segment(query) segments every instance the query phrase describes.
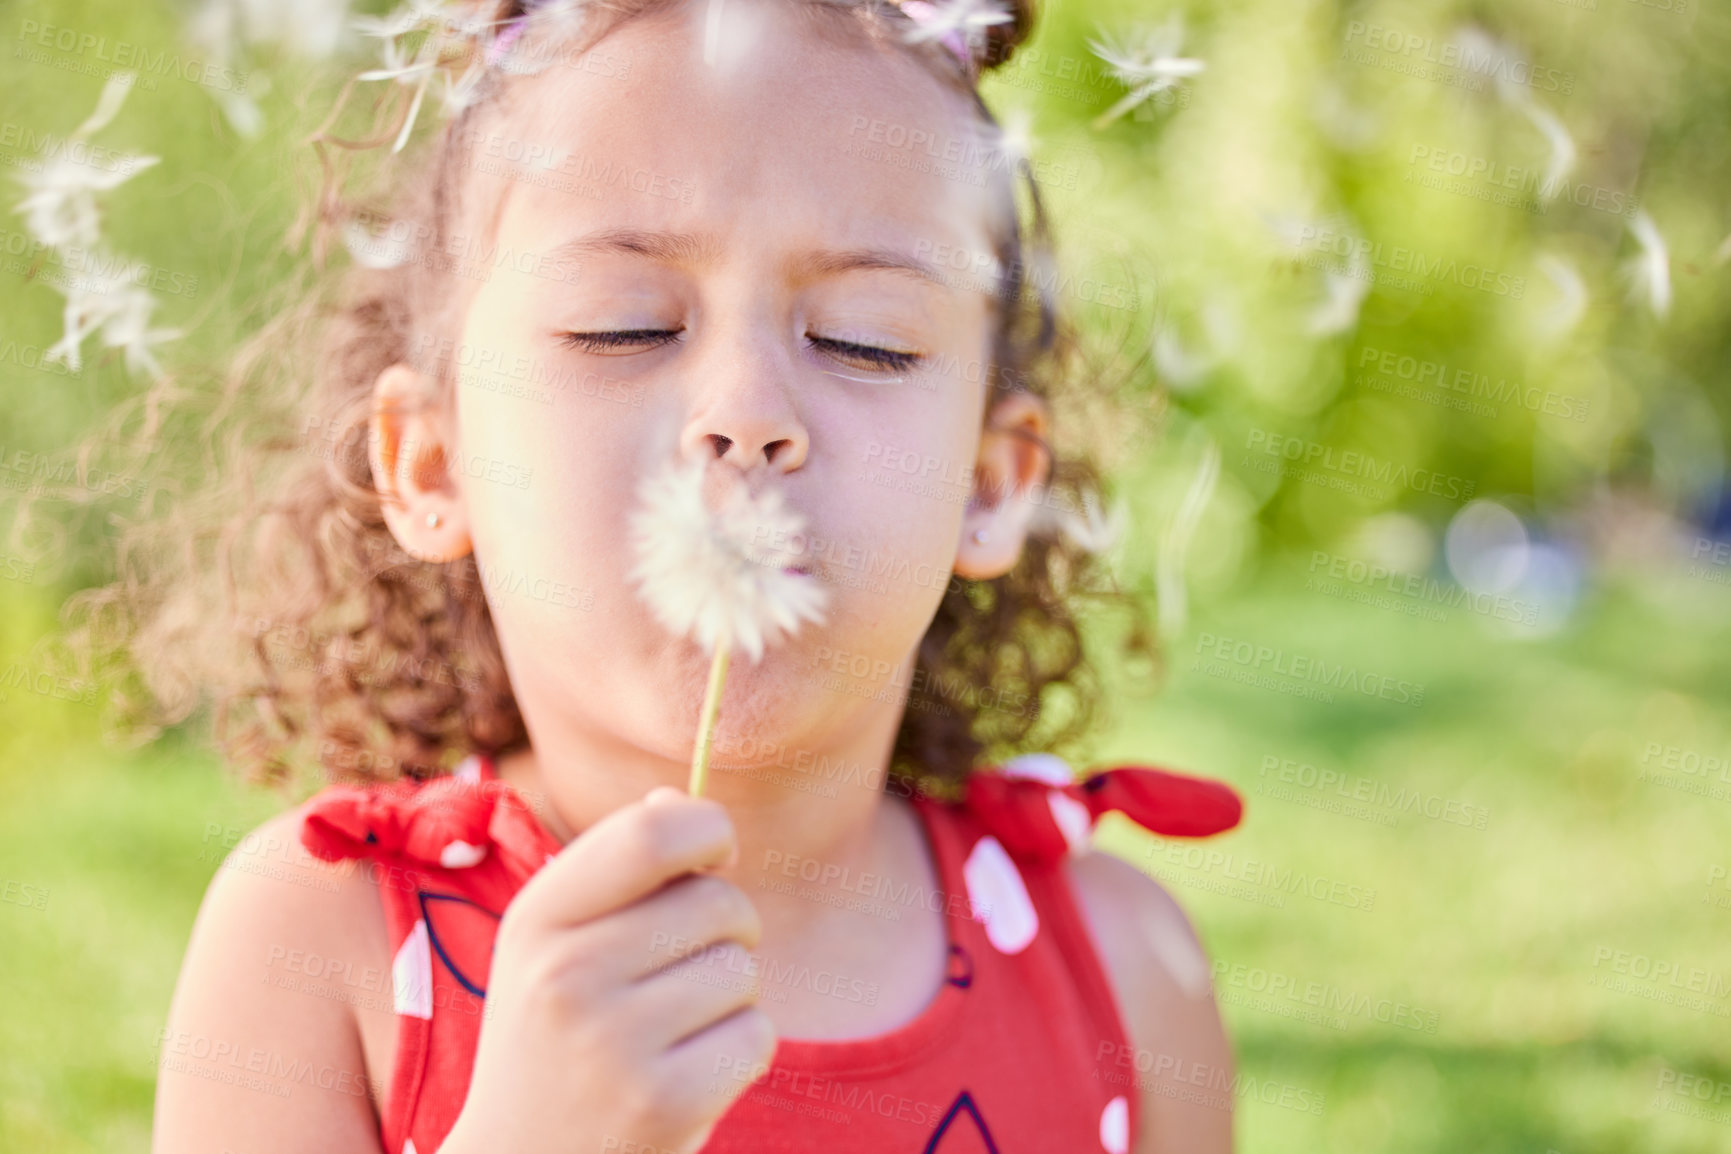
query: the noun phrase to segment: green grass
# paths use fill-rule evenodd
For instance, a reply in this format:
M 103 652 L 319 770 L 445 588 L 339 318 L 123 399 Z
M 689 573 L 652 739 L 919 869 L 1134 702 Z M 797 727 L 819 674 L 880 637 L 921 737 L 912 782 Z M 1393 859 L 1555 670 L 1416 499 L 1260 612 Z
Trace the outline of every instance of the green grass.
M 1575 629 L 1548 641 L 1503 641 L 1471 613 L 1433 624 L 1306 594 L 1298 567 L 1273 569 L 1255 593 L 1211 609 L 1174 648 L 1166 691 L 1145 702 L 1127 703 L 1096 761 L 1139 758 L 1231 779 L 1247 797 L 1246 823 L 1209 846 L 1231 861 L 1177 857 L 1124 822 L 1101 834 L 1107 847 L 1157 872 L 1189 910 L 1214 957 L 1336 989 L 1349 1003 L 1387 1001 L 1435 1014 L 1435 1033 L 1376 1021 L 1374 1012 L 1346 1013 L 1340 1029 L 1280 1016 L 1251 1003 L 1223 1007 L 1245 1073 L 1322 1094 L 1320 1115 L 1240 1099 L 1245 1151 L 1700 1151 L 1725 1149 L 1726 1125 L 1654 1109 L 1693 1101 L 1658 1088 L 1663 1068 L 1731 1083 L 1731 1056 L 1722 1045 L 1731 997 L 1710 997 L 1706 1013 L 1595 986 L 1613 966 L 1598 951 L 1621 950 L 1731 977 L 1730 911 L 1703 902 L 1711 867 L 1731 860 L 1722 836 L 1731 805 L 1639 781 L 1638 766 L 1648 741 L 1722 754 L 1731 744 L 1723 590 L 1685 585 L 1608 594 L 1591 603 Z M 1191 668 L 1203 630 L 1424 684 L 1419 707 L 1362 699 L 1323 704 L 1226 681 Z M 1484 830 L 1397 811 L 1393 828 L 1262 793 L 1280 774 L 1262 770 L 1270 756 L 1342 775 L 1484 810 Z M 1316 898 L 1282 891 L 1294 874 L 1358 887 Z M 1225 975 L 1216 988 L 1243 996 L 1252 978 Z M 1229 894 L 1201 888 L 1230 876 L 1245 879 Z M 1253 899 L 1281 897 L 1280 909 Z
M 1090 765 L 1134 758 L 1231 779 L 1247 796 L 1247 822 L 1204 847 L 1231 858 L 1193 868 L 1116 819 L 1101 831 L 1102 844 L 1166 878 L 1217 960 L 1338 991 L 1340 1028 L 1284 1017 L 1244 1001 L 1254 977 L 1217 979 L 1246 1087 L 1239 1100 L 1241 1150 L 1424 1154 L 1467 1151 L 1610 1154 L 1637 1148 L 1667 1154 L 1724 1149 L 1725 1125 L 1654 1108 L 1693 1101 L 1658 1088 L 1664 1068 L 1731 1083 L 1731 1058 L 1722 1045 L 1731 999 L 1713 998 L 1705 1014 L 1593 985 L 1600 946 L 1731 974 L 1730 911 L 1703 902 L 1710 865 L 1731 861 L 1721 836 L 1731 805 L 1639 782 L 1638 765 L 1647 740 L 1713 750 L 1727 748 L 1725 614 L 1708 615 L 1723 590 L 1675 588 L 1660 598 L 1618 592 L 1596 600 L 1578 630 L 1541 643 L 1497 641 L 1475 619 L 1420 623 L 1305 593 L 1296 570 L 1272 569 L 1255 590 L 1206 610 L 1171 651 L 1170 682 L 1155 696 L 1120 697 Z M 153 1088 L 152 1047 L 200 897 L 218 863 L 207 830 L 255 824 L 281 803 L 227 783 L 208 755 L 173 742 L 135 756 L 96 746 L 79 734 L 85 708 L 12 694 L 0 707 L 9 737 L 3 772 L 8 803 L 0 817 L 0 876 L 48 888 L 46 910 L 0 905 L 0 964 L 11 998 L 0 1020 L 0 1149 L 63 1152 L 146 1150 Z M 1308 702 L 1190 670 L 1203 631 L 1310 654 L 1425 684 L 1424 703 Z M 1392 828 L 1259 794 L 1270 755 L 1484 809 L 1484 830 L 1399 813 Z M 1282 891 L 1287 871 L 1351 887 L 1320 899 Z M 1200 888 L 1211 879 L 1246 887 L 1263 901 Z M 1433 1032 L 1387 1021 L 1396 1005 Z

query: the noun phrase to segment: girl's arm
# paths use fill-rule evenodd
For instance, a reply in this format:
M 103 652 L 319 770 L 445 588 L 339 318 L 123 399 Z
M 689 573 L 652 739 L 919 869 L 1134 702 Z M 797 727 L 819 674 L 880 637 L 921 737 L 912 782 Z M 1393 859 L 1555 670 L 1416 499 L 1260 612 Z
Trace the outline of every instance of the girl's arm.
M 160 1033 L 153 1147 L 154 1154 L 285 1154 L 315 1150 L 341 1154 L 380 1154 L 378 1128 L 355 1010 L 346 1001 L 319 996 L 306 959 L 319 958 L 318 969 L 350 962 L 357 973 L 389 953 L 379 896 L 363 870 L 336 868 L 316 860 L 299 844 L 300 806 L 263 824 L 232 851 L 210 884 L 195 923 L 166 1024 Z
M 1141 1087 L 1141 1131 L 1133 1154 L 1231 1154 L 1234 1069 L 1231 1052 L 1213 994 L 1210 964 L 1182 910 L 1157 882 L 1130 864 L 1107 853 L 1091 851 L 1066 860 L 1073 890 L 1115 993 L 1135 1053 L 1126 1065 L 1111 1064 Z

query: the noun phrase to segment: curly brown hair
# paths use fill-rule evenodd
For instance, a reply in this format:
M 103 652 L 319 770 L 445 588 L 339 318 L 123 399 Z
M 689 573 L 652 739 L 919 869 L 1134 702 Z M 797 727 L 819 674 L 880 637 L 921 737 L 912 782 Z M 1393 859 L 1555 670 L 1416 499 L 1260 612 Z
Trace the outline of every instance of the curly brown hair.
M 490 82 L 434 139 L 380 165 L 371 196 L 341 194 L 354 161 L 397 136 L 408 93 L 396 88 L 372 107 L 370 127 L 348 139 L 335 132 L 353 85 L 312 141 L 323 170 L 296 233 L 314 252 L 206 397 L 171 379 L 159 382 L 118 423 L 141 421 L 123 440 L 139 466 L 171 442 L 196 447 L 197 467 L 119 537 L 116 580 L 76 595 L 67 607 L 68 632 L 83 672 L 106 683 L 113 718 L 133 737 L 150 737 L 211 703 L 214 736 L 225 757 L 253 781 L 285 787 L 316 766 L 322 780 L 363 782 L 440 775 L 471 751 L 498 757 L 529 743 L 490 616 L 486 584 L 473 556 L 440 565 L 405 554 L 385 525 L 366 450 L 375 379 L 390 365 L 415 359 L 417 334 L 459 270 L 425 259 L 326 274 L 324 254 L 335 229 L 368 218 L 411 222 L 435 253 L 450 232 L 474 125 L 509 100 L 510 78 Z M 1102 695 L 1101 677 L 1084 644 L 1085 605 L 1120 607 L 1130 618 L 1118 634 L 1127 651 L 1154 659 L 1154 643 L 1140 601 L 1118 589 L 1101 560 L 1065 533 L 1032 536 L 1012 571 L 989 581 L 952 577 L 918 650 L 912 688 L 887 772 L 891 788 L 950 796 L 979 762 L 1029 750 L 1063 751 L 1090 733 Z M 1021 200 L 995 243 L 1003 277 L 989 381 L 997 390 L 1024 390 L 1080 413 L 1115 387 L 1115 375 L 1087 361 L 1075 324 L 1061 314 L 1053 280 L 1031 271 L 1054 268 L 1047 210 L 1025 159 L 1006 177 L 1006 195 Z M 984 126 L 997 127 L 973 77 L 936 44 L 906 44 L 907 16 L 882 0 L 788 0 L 817 24 L 909 51 L 970 100 Z M 1102 491 L 1100 470 L 1089 453 L 1046 450 L 1052 467 L 1046 502 L 1074 512 Z M 1032 0 L 1015 0 L 1013 23 L 994 26 L 975 60 L 985 70 L 1006 62 L 1033 26 Z M 618 24 L 668 9 L 685 0 L 589 0 L 604 17 L 573 50 L 587 52 Z M 523 14 L 518 0 L 480 6 L 495 21 Z M 448 362 L 435 375 L 447 390 L 454 372 Z M 318 347 L 310 372 L 297 350 Z

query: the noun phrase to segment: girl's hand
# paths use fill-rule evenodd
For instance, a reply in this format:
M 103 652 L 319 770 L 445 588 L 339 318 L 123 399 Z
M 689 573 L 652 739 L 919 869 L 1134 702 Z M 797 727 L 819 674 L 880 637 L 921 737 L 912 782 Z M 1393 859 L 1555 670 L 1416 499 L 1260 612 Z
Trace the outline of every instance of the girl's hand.
M 446 1154 L 499 1150 L 528 1154 L 638 1148 L 687 1154 L 703 1145 L 716 1121 L 750 1082 L 717 1072 L 768 1064 L 777 1043 L 773 1025 L 755 1005 L 758 991 L 745 965 L 762 932 L 759 915 L 740 887 L 702 870 L 737 860 L 734 826 L 721 805 L 663 786 L 585 830 L 531 878 L 505 911 L 497 936 L 474 1071 L 466 1104 L 441 1150 Z

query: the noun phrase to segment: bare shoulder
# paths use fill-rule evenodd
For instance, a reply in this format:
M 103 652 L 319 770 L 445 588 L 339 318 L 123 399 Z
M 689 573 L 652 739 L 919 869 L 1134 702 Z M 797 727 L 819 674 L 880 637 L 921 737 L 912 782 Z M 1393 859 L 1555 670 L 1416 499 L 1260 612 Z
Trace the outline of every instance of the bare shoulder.
M 1175 1151 L 1224 1154 L 1232 1149 L 1233 1059 L 1213 995 L 1210 962 L 1182 908 L 1157 881 L 1121 858 L 1097 850 L 1066 858 L 1066 867 L 1078 904 L 1114 990 L 1129 1037 L 1131 1053 L 1111 1056 L 1114 1071 L 1140 1090 L 1143 1122 L 1135 1154 Z
M 167 1020 L 157 1039 L 158 1074 L 153 1149 L 160 1151 L 243 1150 L 259 1154 L 306 1149 L 378 1150 L 378 1128 L 356 1009 L 340 987 L 319 980 L 330 968 L 378 957 L 389 950 L 379 898 L 368 871 L 315 859 L 299 842 L 304 805 L 287 810 L 237 839 L 210 883 L 194 924 Z

